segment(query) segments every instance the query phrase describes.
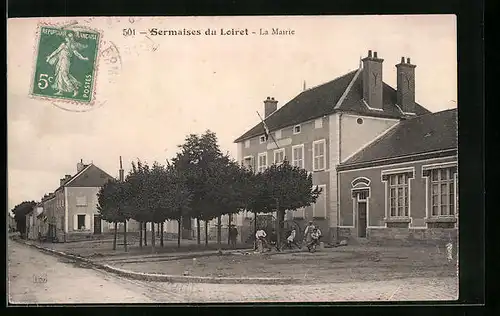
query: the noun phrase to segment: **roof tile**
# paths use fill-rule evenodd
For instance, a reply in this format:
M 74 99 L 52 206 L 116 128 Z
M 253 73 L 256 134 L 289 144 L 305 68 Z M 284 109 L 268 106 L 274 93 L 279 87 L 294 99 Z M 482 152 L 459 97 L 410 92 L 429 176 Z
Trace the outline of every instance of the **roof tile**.
M 358 76 L 338 109 L 334 109 L 337 103 L 340 99 L 359 70 L 357 69 L 333 80 L 310 89 L 304 91 L 266 118 L 265 122 L 269 129 L 271 131 L 301 123 L 316 118 L 331 114 L 336 111 L 351 113 L 362 115 L 392 118 L 402 118 L 406 116 L 400 111 L 396 105 L 396 90 L 384 83 L 383 91 L 384 101 L 383 111 L 369 109 L 363 101 L 362 84 L 362 75 Z M 265 133 L 263 125 L 260 121 L 259 123 L 234 141 L 239 142 Z M 423 107 L 417 104 L 416 109 L 417 115 L 431 113 Z
M 345 166 L 393 158 L 450 149 L 454 149 L 458 147 L 458 137 L 457 108 L 434 113 L 431 113 L 404 120 L 384 135 L 340 165 Z

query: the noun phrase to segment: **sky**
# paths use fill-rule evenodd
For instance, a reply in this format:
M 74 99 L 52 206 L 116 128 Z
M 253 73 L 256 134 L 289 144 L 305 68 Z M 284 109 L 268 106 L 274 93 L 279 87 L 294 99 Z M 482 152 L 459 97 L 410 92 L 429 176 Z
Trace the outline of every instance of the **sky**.
M 402 56 L 409 57 L 416 67 L 416 101 L 433 112 L 457 107 L 457 64 L 456 19 L 455 15 L 416 15 L 411 16 L 319 16 L 273 17 L 130 17 L 8 19 L 7 59 L 8 157 L 8 210 L 25 200 L 39 201 L 43 195 L 54 191 L 65 174 L 75 174 L 77 161 L 92 162 L 113 176 L 118 176 L 119 156 L 123 159 L 125 172 L 129 171 L 132 160 L 163 163 L 174 156 L 188 134 L 200 134 L 209 129 L 216 133 L 221 149 L 236 158 L 237 148 L 233 141 L 260 121 L 255 111 L 264 112 L 263 100 L 269 96 L 279 100 L 278 108 L 301 92 L 305 81 L 307 88 L 327 82 L 359 67 L 359 59 L 366 56 L 368 50 L 377 51 L 379 58 L 383 58 L 383 81 L 396 88 L 396 66 Z M 38 23 L 68 23 L 69 20 L 100 30 L 103 35 L 103 49 L 114 43 L 121 66 L 113 71 L 104 57 L 100 58 L 97 73 L 95 110 L 86 112 L 72 112 L 61 109 L 64 103 L 33 99 L 29 95 L 37 46 L 36 33 Z M 250 35 L 147 36 L 138 33 L 155 28 L 160 30 L 199 29 L 204 33 L 206 29 L 249 29 Z M 292 29 L 293 35 L 258 35 L 261 29 L 271 30 L 271 28 Z M 123 36 L 123 29 L 136 29 L 136 36 Z

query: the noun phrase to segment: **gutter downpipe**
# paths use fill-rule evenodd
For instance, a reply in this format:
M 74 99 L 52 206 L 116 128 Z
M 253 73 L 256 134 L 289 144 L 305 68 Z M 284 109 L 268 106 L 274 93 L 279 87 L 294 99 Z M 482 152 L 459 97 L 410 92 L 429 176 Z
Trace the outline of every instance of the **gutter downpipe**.
M 339 230 L 340 212 L 340 196 L 339 192 L 340 188 L 339 186 L 340 182 L 339 178 L 339 174 L 337 171 L 337 166 L 336 167 L 335 167 L 337 186 L 337 212 L 336 217 L 337 215 L 337 221 L 335 237 L 335 242 L 339 242 L 339 234 L 340 228 Z M 344 113 L 339 113 L 338 124 L 338 161 L 337 165 L 338 165 L 341 161 L 341 122 L 342 114 Z

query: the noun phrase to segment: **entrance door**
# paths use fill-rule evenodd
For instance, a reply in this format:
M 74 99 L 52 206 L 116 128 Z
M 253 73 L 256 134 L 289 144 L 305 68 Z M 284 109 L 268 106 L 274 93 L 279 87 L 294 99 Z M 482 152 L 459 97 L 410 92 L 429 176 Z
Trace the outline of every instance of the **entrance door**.
M 94 215 L 94 234 L 101 234 L 102 232 L 101 219 L 100 215 Z
M 366 215 L 367 205 L 366 201 L 362 202 L 358 202 L 358 237 L 365 238 L 366 238 L 367 224 L 367 217 Z

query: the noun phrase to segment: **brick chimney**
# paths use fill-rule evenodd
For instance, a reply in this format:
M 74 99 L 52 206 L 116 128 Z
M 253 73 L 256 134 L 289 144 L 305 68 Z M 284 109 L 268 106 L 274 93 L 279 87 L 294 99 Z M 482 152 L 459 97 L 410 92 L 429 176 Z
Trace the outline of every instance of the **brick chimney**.
M 81 161 L 77 163 L 77 173 L 84 169 L 85 167 L 85 165 L 83 163 L 83 159 L 81 159 Z
M 66 179 L 65 178 L 61 178 L 63 179 L 60 179 L 60 186 L 63 186 L 65 183 Z
M 382 67 L 383 59 L 378 58 L 377 53 L 370 50 L 368 52 L 368 56 L 362 59 L 363 65 L 363 72 L 362 76 L 363 80 L 363 98 L 370 108 L 383 109 L 383 90 L 382 71 Z
M 410 58 L 407 58 L 401 57 L 401 62 L 396 65 L 397 71 L 397 103 L 404 113 L 415 113 L 415 71 L 416 65 L 412 65 L 410 62 Z
M 277 110 L 277 105 L 278 101 L 273 98 L 275 97 L 266 97 L 268 98 L 264 101 L 265 113 L 265 118 L 266 118 L 272 113 Z

